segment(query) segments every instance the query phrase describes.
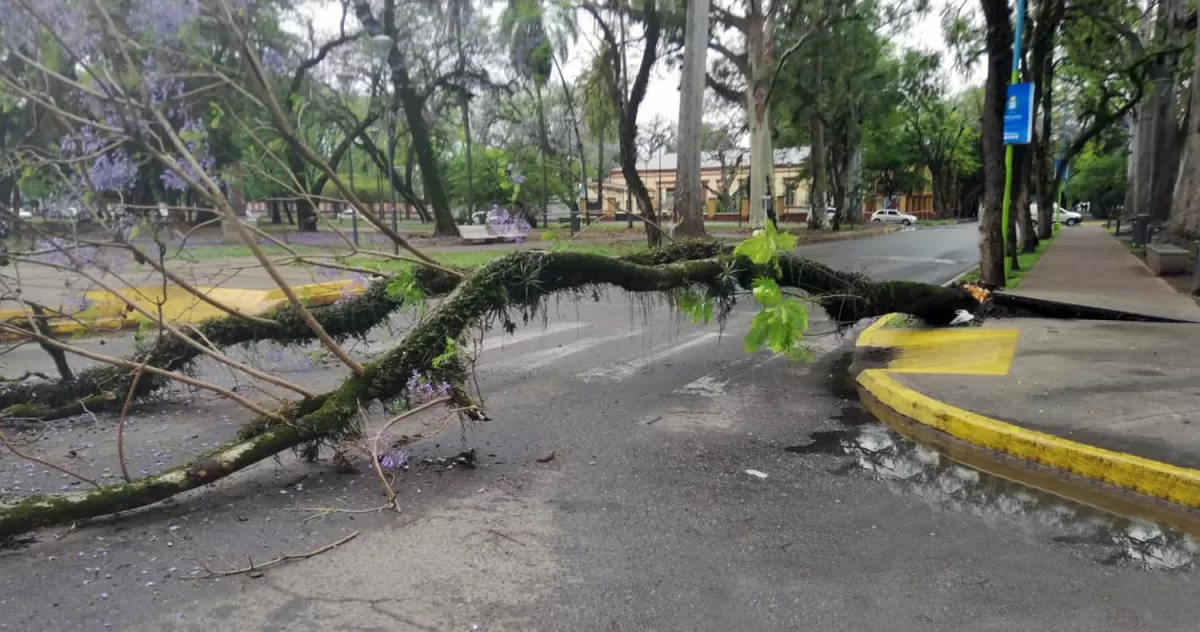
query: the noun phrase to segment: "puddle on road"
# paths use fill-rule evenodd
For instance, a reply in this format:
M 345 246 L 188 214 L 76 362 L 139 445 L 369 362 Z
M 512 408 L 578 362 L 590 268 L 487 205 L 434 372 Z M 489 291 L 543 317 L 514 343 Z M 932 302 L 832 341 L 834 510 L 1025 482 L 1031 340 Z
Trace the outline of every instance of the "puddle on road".
M 933 449 L 902 437 L 878 422 L 860 406 L 846 405 L 839 420 L 845 428 L 811 433 L 809 443 L 784 449 L 789 452 L 807 455 L 818 454 L 851 457 L 846 463 L 831 472 L 840 475 L 867 474 L 887 484 L 895 490 L 915 497 L 936 508 L 976 516 L 994 527 L 997 522 L 1015 523 L 1063 545 L 1099 547 L 1098 561 L 1107 564 L 1131 564 L 1154 570 L 1191 571 L 1200 563 L 1200 541 L 1176 529 L 1161 524 L 1118 516 L 961 465 Z

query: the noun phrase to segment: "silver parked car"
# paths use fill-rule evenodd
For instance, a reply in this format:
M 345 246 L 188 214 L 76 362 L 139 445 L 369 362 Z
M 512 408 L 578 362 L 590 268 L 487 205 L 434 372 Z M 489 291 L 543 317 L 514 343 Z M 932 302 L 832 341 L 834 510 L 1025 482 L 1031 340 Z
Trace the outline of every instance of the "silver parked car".
M 917 216 L 906 214 L 894 209 L 881 209 L 874 212 L 871 217 L 870 221 L 874 223 L 897 223 L 906 226 L 914 224 L 918 221 Z

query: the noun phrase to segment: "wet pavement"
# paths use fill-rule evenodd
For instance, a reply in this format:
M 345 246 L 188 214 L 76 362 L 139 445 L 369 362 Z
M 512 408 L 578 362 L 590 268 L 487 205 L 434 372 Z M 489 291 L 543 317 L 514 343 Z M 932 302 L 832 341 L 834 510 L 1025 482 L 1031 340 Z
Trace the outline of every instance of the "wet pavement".
M 1002 522 L 1013 525 L 1041 539 L 1078 548 L 1077 553 L 1102 564 L 1124 564 L 1149 570 L 1194 571 L 1200 555 L 1200 540 L 1166 524 L 1120 516 L 965 466 L 931 448 L 901 436 L 882 424 L 861 407 L 850 402 L 835 419 L 845 427 L 811 433 L 809 442 L 783 448 L 788 452 L 801 455 L 825 455 L 839 458 L 827 471 L 839 476 L 864 476 L 885 484 L 891 491 L 912 496 L 939 512 L 948 511 L 975 517 L 994 529 Z
M 380 505 L 381 493 L 362 467 L 341 469 L 326 451 L 314 465 L 288 453 L 204 490 L 108 521 L 40 531 L 36 542 L 0 553 L 0 629 L 9 630 L 518 630 L 884 630 L 891 632 L 990 630 L 1184 630 L 1200 619 L 1192 572 L 1148 572 L 1132 558 L 1100 564 L 1122 550 L 1111 527 L 1082 528 L 1079 511 L 1043 528 L 1060 503 L 989 487 L 990 483 L 865 424 L 848 391 L 846 341 L 829 336 L 813 338 L 814 364 L 794 365 L 769 355 L 744 353 L 740 342 L 751 314 L 737 311 L 725 331 L 692 325 L 662 306 L 614 292 L 598 303 L 556 303 L 544 324 L 486 338 L 478 376 L 493 422 L 469 428 L 455 427 L 412 448 L 413 463 L 477 449 L 477 468 L 414 465 L 396 476 L 404 513 L 349 513 Z M 177 403 L 137 411 L 129 441 L 139 469 L 171 464 L 228 433 L 247 415 L 222 400 L 180 396 Z M 46 430 L 43 452 L 71 463 L 96 479 L 114 466 L 111 437 L 114 420 L 102 417 Z M 273 373 L 323 390 L 344 375 L 306 348 L 247 350 L 244 358 Z M 358 532 L 356 539 L 318 556 L 253 573 L 199 580 L 205 574 L 317 549 Z M 1148 529 L 1124 531 L 1152 547 L 1142 557 L 1168 560 L 1181 545 Z M 815 435 L 832 449 L 846 441 L 876 454 L 794 453 L 785 448 L 812 443 Z M 0 454 L 0 488 L 28 483 L 26 465 Z M 367 358 L 396 336 L 383 328 L 354 353 Z M 200 374 L 227 386 L 236 385 L 227 374 L 203 363 Z M 66 484 L 38 472 L 33 477 L 44 488 Z M 995 498 L 996 509 L 970 509 L 978 498 Z M 956 272 L 932 263 L 927 280 Z M 117 354 L 128 339 L 109 339 L 104 348 Z M 829 325 L 814 315 L 814 332 Z

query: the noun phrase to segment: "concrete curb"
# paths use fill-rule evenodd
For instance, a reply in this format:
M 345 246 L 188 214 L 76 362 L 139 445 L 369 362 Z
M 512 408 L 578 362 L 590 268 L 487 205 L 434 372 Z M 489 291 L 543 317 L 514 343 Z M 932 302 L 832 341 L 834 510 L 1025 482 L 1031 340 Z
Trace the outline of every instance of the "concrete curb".
M 797 247 L 802 247 L 808 245 L 815 245 L 825 243 L 856 240 L 877 237 L 898 232 L 903 229 L 897 227 L 887 227 L 878 231 L 869 231 L 855 232 L 837 233 L 809 241 L 798 241 Z
M 1193 508 L 1200 508 L 1200 470 L 1194 470 L 1068 440 L 987 417 L 942 402 L 901 384 L 884 369 L 865 369 L 857 378 L 857 384 L 883 406 L 901 416 L 977 447 L 995 451 L 1129 491 Z M 879 330 L 891 315 L 879 319 L 859 335 L 858 346 L 869 346 L 875 332 Z
M 85 294 L 91 307 L 70 317 L 52 317 L 48 319 L 49 333 L 60 338 L 84 334 L 109 333 L 126 329 L 138 329 L 146 319 L 137 312 L 128 309 L 126 299 L 131 300 L 154 314 L 161 307 L 155 302 L 160 296 L 162 289 L 156 286 L 122 291 L 124 299 L 106 291 L 90 291 Z M 196 287 L 197 290 L 247 315 L 257 316 L 287 303 L 287 298 L 280 289 L 253 290 L 212 287 Z M 180 289 L 168 293 L 161 306 L 165 320 L 176 325 L 197 324 L 211 318 L 228 315 Z M 292 290 L 310 306 L 325 306 L 351 295 L 361 293 L 364 288 L 354 281 L 336 281 L 332 282 L 294 286 Z M 24 310 L 0 310 L 0 321 L 20 322 L 26 319 Z M 20 339 L 12 334 L 0 334 L 0 340 Z

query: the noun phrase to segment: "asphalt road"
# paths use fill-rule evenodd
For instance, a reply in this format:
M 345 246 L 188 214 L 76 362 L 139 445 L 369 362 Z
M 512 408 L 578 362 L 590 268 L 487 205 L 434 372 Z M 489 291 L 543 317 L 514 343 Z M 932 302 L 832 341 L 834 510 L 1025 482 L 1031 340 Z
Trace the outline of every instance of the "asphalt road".
M 553 303 L 513 337 L 485 337 L 477 377 L 494 421 L 413 445 L 410 468 L 395 479 L 404 513 L 326 513 L 321 508 L 364 509 L 382 502 L 368 472 L 340 473 L 327 459 L 311 466 L 289 455 L 181 500 L 100 525 L 43 532 L 28 548 L 0 553 L 0 628 L 19 630 L 835 630 L 1192 630 L 1200 613 L 1192 574 L 1147 571 L 1109 538 L 1129 526 L 1064 502 L 994 483 L 910 444 L 898 451 L 887 434 L 864 420 L 860 407 L 835 387 L 847 342 L 830 335 L 812 339 L 818 362 L 799 366 L 766 354 L 744 354 L 740 341 L 752 312 L 740 309 L 724 329 L 690 324 L 662 306 L 614 292 L 598 301 Z M 833 264 L 940 283 L 969 266 L 974 224 L 805 248 L 807 254 Z M 131 469 L 171 462 L 227 436 L 245 415 L 222 402 L 201 398 L 139 415 L 129 426 Z M 111 467 L 111 419 L 50 429 L 48 456 L 71 459 L 89 476 Z M 260 350 L 247 355 L 277 374 L 319 390 L 337 382 L 340 373 L 313 361 L 311 354 Z M 339 548 L 259 572 L 204 579 L 204 574 L 313 550 L 357 531 L 358 537 Z M 785 449 L 857 425 L 853 456 L 790 452 Z M 0 457 L 0 495 L 15 484 L 68 484 L 6 456 Z M 421 465 L 421 459 L 450 456 L 476 448 L 478 468 Z M 828 331 L 828 323 L 814 314 L 812 332 Z
M 842 270 L 856 270 L 865 272 L 876 278 L 941 283 L 978 264 L 978 223 L 969 223 L 951 226 L 909 229 L 875 238 L 826 243 L 802 247 L 800 251 L 805 255 Z

